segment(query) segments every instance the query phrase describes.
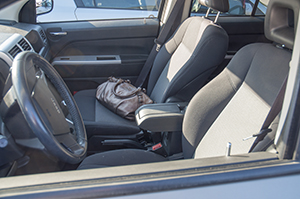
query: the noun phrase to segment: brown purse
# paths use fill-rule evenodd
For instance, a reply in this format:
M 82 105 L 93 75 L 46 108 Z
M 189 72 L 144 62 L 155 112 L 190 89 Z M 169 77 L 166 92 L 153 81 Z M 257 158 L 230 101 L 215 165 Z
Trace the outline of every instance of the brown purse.
M 117 114 L 127 119 L 131 120 L 135 120 L 135 111 L 141 106 L 145 104 L 149 104 L 154 103 L 145 93 L 140 87 L 137 88 L 131 84 L 129 80 L 118 79 L 114 77 L 109 77 L 109 80 L 105 82 L 98 86 L 96 94 L 96 98 L 106 107 Z

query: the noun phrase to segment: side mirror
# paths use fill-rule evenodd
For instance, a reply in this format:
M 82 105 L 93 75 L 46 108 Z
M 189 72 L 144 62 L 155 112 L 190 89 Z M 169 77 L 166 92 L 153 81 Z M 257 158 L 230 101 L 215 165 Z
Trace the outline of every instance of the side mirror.
M 51 0 L 36 0 L 36 12 L 37 14 L 41 14 L 46 13 L 52 10 L 53 6 L 53 1 Z

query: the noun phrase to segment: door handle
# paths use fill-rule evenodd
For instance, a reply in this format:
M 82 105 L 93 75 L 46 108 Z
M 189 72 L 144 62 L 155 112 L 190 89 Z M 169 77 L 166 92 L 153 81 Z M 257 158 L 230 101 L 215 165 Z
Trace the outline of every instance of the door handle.
M 67 35 L 67 32 L 50 32 L 50 35 L 55 36 L 63 36 Z

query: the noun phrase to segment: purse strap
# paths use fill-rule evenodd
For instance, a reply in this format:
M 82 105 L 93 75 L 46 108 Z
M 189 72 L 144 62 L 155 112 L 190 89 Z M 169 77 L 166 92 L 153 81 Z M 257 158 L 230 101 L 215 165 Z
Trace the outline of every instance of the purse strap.
M 127 83 L 129 82 L 124 82 L 124 80 L 120 79 L 119 79 L 113 89 L 113 94 L 120 98 L 127 98 L 135 95 L 142 90 L 141 89 L 140 87 L 139 87 L 134 90 L 130 93 L 126 95 L 120 95 L 116 92 L 117 86 L 118 86 L 123 83 Z

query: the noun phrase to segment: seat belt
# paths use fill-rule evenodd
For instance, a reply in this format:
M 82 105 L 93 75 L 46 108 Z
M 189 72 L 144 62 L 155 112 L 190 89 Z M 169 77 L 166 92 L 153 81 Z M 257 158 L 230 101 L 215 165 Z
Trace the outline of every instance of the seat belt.
M 179 12 L 182 7 L 184 2 L 186 2 L 183 0 L 177 0 L 172 10 L 166 23 L 160 32 L 158 37 L 154 40 L 155 43 L 143 67 L 135 83 L 136 87 L 142 87 L 151 69 L 156 56 L 159 51 L 161 46 L 165 43 L 168 36 L 172 28 L 172 27 L 176 21 L 177 17 L 180 12 Z
M 253 144 L 249 151 L 250 152 L 252 152 L 259 142 L 263 140 L 268 133 L 272 131 L 269 127 L 281 110 L 282 108 L 283 101 L 286 88 L 287 81 L 287 77 L 286 77 L 274 102 L 263 124 L 259 133 L 258 134 L 254 134 L 250 137 L 256 137 L 256 139 Z M 248 138 L 244 139 L 245 140 Z

